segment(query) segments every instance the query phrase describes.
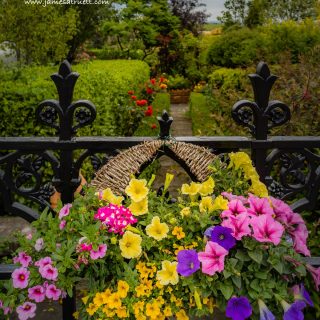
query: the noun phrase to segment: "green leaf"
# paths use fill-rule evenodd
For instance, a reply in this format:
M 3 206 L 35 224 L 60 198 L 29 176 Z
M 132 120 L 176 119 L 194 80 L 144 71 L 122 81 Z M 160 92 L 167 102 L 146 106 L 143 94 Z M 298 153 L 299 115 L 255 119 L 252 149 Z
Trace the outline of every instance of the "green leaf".
M 232 282 L 236 285 L 237 288 L 241 289 L 242 284 L 242 280 L 241 277 L 236 276 L 232 276 L 231 278 Z
M 233 293 L 233 286 L 228 284 L 222 283 L 220 283 L 219 286 L 219 288 L 226 300 L 229 300 L 231 297 Z
M 252 260 L 253 260 L 259 264 L 261 264 L 263 258 L 263 254 L 262 251 L 258 250 L 260 251 L 248 251 L 248 254 Z

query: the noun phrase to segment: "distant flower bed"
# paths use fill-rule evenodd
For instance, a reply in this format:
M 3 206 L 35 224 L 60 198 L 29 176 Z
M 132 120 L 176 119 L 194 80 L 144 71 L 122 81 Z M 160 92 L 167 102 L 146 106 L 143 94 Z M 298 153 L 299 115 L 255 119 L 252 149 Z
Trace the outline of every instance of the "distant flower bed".
M 191 316 L 200 316 L 212 314 L 215 308 L 225 311 L 227 317 L 235 320 L 254 319 L 268 320 L 277 318 L 290 319 L 303 319 L 304 309 L 314 305 L 304 285 L 304 279 L 309 273 L 313 278 L 318 291 L 320 283 L 320 270 L 305 264 L 300 255 L 310 255 L 307 245 L 308 232 L 303 219 L 282 201 L 268 196 L 266 186 L 261 183 L 248 155 L 242 152 L 229 154 L 228 165 L 217 159 L 210 166 L 212 173 L 204 183 L 183 184 L 177 201 L 168 197 L 166 192 L 174 176 L 167 174 L 162 196 L 151 190 L 153 179 L 149 181 L 132 178 L 123 195 L 116 195 L 109 189 L 99 192 L 89 188 L 84 196 L 78 196 L 74 203 L 63 205 L 55 218 L 51 213 L 44 212 L 38 221 L 33 223 L 35 233 L 20 237 L 20 248 L 14 261 L 18 266 L 0 293 L 0 308 L 5 315 L 15 310 L 21 320 L 36 317 L 36 304 L 45 300 L 58 300 L 67 294 L 72 295 L 72 290 L 81 278 L 88 279 L 88 289 L 82 299 L 83 303 L 75 315 L 80 319 L 165 319 L 173 316 L 178 320 L 187 319 Z

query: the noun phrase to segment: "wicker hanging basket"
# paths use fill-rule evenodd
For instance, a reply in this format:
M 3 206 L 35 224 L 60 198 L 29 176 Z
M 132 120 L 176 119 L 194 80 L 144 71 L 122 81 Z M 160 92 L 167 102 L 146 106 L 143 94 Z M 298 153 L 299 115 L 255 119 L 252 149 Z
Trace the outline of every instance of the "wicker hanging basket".
M 210 172 L 208 168 L 209 164 L 213 161 L 216 156 L 207 149 L 193 144 L 175 141 L 176 140 L 154 140 L 129 148 L 113 158 L 97 172 L 95 177 L 91 184 L 93 186 L 99 191 L 109 188 L 111 188 L 115 194 L 123 194 L 126 187 L 130 180 L 130 176 L 140 174 L 142 167 L 161 155 L 166 154 L 170 156 L 170 154 L 174 154 L 174 160 L 178 160 L 198 181 L 202 182 L 209 176 Z

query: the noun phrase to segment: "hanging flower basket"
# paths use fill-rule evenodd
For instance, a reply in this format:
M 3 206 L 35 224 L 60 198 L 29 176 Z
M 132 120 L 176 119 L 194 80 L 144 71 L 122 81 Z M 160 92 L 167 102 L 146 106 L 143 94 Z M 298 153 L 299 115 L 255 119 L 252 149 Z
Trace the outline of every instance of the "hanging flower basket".
M 156 151 L 163 146 L 163 141 L 155 141 L 131 148 L 115 158 L 98 172 L 90 187 L 85 188 L 85 196 L 78 195 L 74 202 L 60 207 L 55 217 L 47 211 L 43 212 L 39 220 L 33 223 L 35 231 L 32 235 L 20 238 L 20 248 L 14 260 L 18 267 L 0 295 L 2 312 L 16 311 L 20 319 L 34 318 L 36 311 L 36 304 L 46 299 L 57 300 L 67 294 L 72 295 L 73 289 L 82 278 L 88 279 L 88 290 L 83 294 L 82 302 L 75 316 L 81 319 L 169 319 L 173 317 L 178 320 L 187 319 L 191 316 L 212 315 L 217 307 L 231 319 L 274 319 L 273 314 L 278 318 L 284 315 L 284 319 L 303 319 L 303 311 L 313 304 L 303 284 L 306 276 L 310 273 L 319 289 L 320 270 L 305 264 L 301 255 L 308 255 L 306 226 L 300 215 L 293 212 L 283 201 L 269 197 L 265 185 L 261 183 L 248 155 L 242 152 L 229 154 L 225 161 L 202 148 L 173 142 L 167 146 L 183 159 L 198 181 L 182 185 L 178 199 L 172 199 L 166 192 L 174 176 L 167 174 L 162 195 L 152 190 L 153 177 L 150 181 L 136 179 L 129 174 L 138 173 L 140 165 L 155 156 Z

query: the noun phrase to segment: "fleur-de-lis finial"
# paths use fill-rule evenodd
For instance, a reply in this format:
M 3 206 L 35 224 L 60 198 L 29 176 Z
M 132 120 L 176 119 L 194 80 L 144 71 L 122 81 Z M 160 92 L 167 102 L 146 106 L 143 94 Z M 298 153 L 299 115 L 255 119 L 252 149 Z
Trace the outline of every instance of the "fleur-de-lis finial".
M 173 121 L 173 118 L 169 116 L 169 115 L 166 110 L 164 110 L 161 117 L 157 117 L 158 123 L 159 121 L 160 129 L 159 138 L 165 140 L 170 138 L 170 128 Z

